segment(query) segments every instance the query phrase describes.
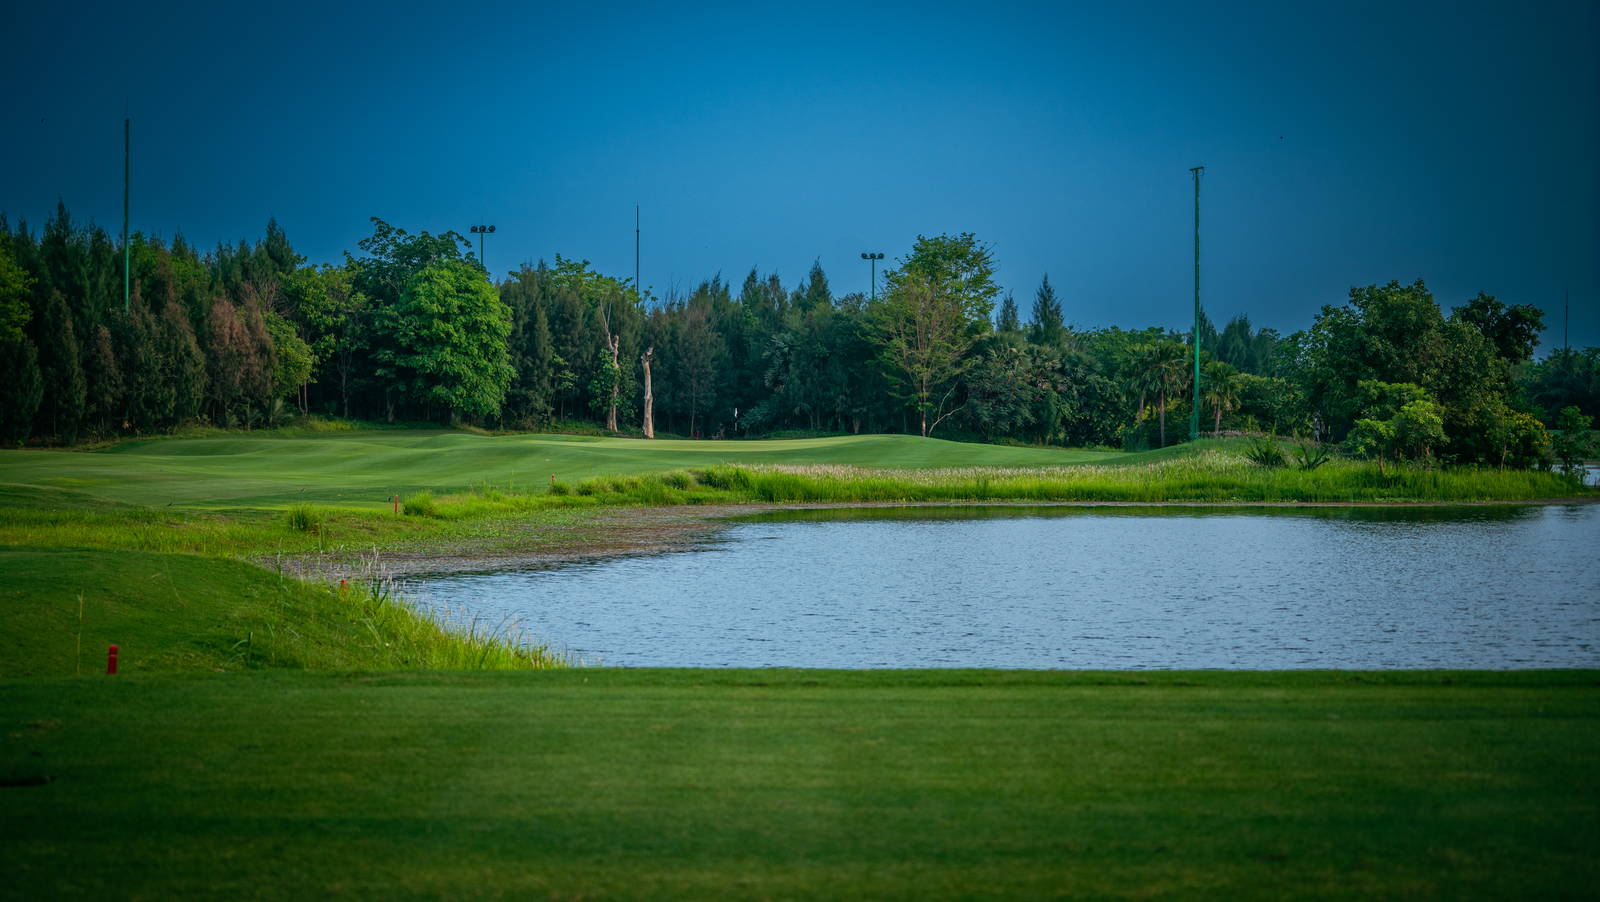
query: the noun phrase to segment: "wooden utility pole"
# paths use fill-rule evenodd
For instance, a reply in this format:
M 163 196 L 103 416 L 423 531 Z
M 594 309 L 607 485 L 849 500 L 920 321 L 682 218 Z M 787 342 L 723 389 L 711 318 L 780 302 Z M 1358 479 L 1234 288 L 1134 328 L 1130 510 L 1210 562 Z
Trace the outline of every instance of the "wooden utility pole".
M 655 437 L 653 425 L 653 400 L 651 366 L 651 362 L 653 355 L 653 346 L 644 352 L 641 358 L 644 380 L 643 411 L 643 431 L 645 439 L 651 439 Z

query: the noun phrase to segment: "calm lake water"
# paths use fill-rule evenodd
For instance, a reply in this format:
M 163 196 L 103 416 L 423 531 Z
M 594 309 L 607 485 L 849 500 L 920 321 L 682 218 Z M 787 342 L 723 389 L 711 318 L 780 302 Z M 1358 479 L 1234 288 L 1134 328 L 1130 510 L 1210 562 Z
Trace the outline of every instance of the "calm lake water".
M 707 550 L 601 561 L 551 569 L 443 577 L 409 582 L 406 593 L 491 624 L 509 624 L 587 662 L 627 666 L 1108 668 L 1519 668 L 1600 667 L 1600 505 L 1509 508 L 1266 510 L 965 508 L 786 512 L 736 524 Z

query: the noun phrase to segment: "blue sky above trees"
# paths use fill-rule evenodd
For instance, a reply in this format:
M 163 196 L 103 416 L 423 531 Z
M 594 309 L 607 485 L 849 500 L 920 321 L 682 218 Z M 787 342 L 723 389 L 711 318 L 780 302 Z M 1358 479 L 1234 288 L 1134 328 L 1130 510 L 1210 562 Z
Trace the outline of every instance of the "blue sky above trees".
M 275 216 L 303 255 L 331 262 L 369 233 L 373 214 L 415 232 L 496 223 L 486 257 L 496 272 L 560 252 L 622 277 L 633 273 L 633 204 L 643 205 L 643 278 L 659 295 L 719 272 L 737 281 L 753 264 L 792 285 L 819 259 L 837 292 L 867 289 L 866 249 L 903 255 L 918 234 L 972 231 L 993 245 L 1000 278 L 1025 312 L 1046 270 L 1072 323 L 1185 326 L 1192 282 L 1190 165 L 1203 164 L 1204 298 L 1215 322 L 1240 312 L 1285 331 L 1307 326 L 1319 305 L 1341 301 L 1351 285 L 1424 278 L 1447 308 L 1481 291 L 1548 309 L 1544 347 L 1560 346 L 1562 289 L 1571 286 L 1573 345 L 1600 345 L 1600 7 L 1572 4 L 1133 4 L 847 5 L 766 11 L 734 4 L 673 10 L 631 4 L 279 5 L 156 4 L 8 9 L 13 52 L 0 63 L 13 90 L 0 114 L 0 213 L 41 225 L 59 198 L 111 231 L 121 226 L 121 116 L 134 117 L 134 228 L 203 245 L 255 236 Z

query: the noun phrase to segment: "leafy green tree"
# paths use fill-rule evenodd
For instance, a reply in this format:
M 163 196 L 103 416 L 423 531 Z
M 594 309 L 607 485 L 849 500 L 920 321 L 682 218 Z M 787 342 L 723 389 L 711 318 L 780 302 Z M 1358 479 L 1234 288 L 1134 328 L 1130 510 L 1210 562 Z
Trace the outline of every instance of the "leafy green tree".
M 1035 421 L 1042 393 L 1047 390 L 1040 382 L 1027 349 L 1013 332 L 987 338 L 965 376 L 966 400 L 966 420 L 987 440 L 1018 433 Z
M 1403 405 L 1393 420 L 1394 447 L 1404 456 L 1418 460 L 1431 461 L 1437 449 L 1444 444 L 1446 438 L 1443 426 L 1443 421 L 1438 405 L 1426 400 L 1415 400 Z
M 351 400 L 366 367 L 371 336 L 368 327 L 370 309 L 366 297 L 355 288 L 353 267 L 303 266 L 282 276 L 280 291 L 288 307 L 288 318 L 294 325 L 297 335 L 307 345 L 313 364 L 312 373 L 301 383 L 300 404 L 302 411 L 309 411 L 316 400 L 349 416 Z M 314 396 L 312 385 L 322 386 Z
M 926 437 L 959 407 L 949 404 L 969 363 L 967 354 L 978 334 L 973 325 L 974 314 L 986 318 L 988 311 L 978 311 L 971 298 L 957 293 L 963 280 L 931 276 L 920 270 L 899 274 L 873 312 L 873 322 L 885 368 L 912 404 L 919 418 L 920 434 Z
M 292 324 L 281 316 L 268 310 L 263 317 L 266 329 L 272 340 L 274 355 L 272 398 L 275 401 L 293 397 L 302 413 L 306 412 L 304 404 L 305 388 L 312 378 L 316 358 L 309 344 L 301 338 Z
M 1453 308 L 1454 317 L 1475 327 L 1490 341 L 1499 357 L 1512 363 L 1524 362 L 1531 358 L 1543 328 L 1543 311 L 1531 305 L 1514 305 L 1509 307 L 1492 296 L 1481 292 L 1464 306 Z
M 909 255 L 899 261 L 899 267 L 886 273 L 884 277 L 890 294 L 904 282 L 915 280 L 926 284 L 935 296 L 943 298 L 959 312 L 961 319 L 970 330 L 980 323 L 986 327 L 1000 289 L 994 282 L 994 263 L 991 249 L 977 240 L 971 232 L 956 235 L 918 236 Z
M 1490 460 L 1502 467 L 1526 468 L 1545 464 L 1545 454 L 1551 443 L 1550 435 L 1542 423 L 1530 414 L 1510 408 L 1498 401 L 1488 413 L 1487 421 L 1482 425 L 1484 445 L 1490 450 Z
M 1303 396 L 1299 386 L 1287 379 L 1241 372 L 1235 378 L 1239 388 L 1240 400 L 1238 412 L 1250 427 L 1262 429 L 1277 434 L 1299 434 L 1309 431 Z
M 602 348 L 597 353 L 597 362 L 588 388 L 591 411 L 598 416 L 609 415 L 608 426 L 612 431 L 616 431 L 616 406 L 613 400 L 621 383 L 621 375 L 619 363 L 609 348 Z
M 511 327 L 511 315 L 480 267 L 448 257 L 425 265 L 408 279 L 398 303 L 379 311 L 374 327 L 380 340 L 375 356 L 380 365 L 378 372 L 399 399 L 427 408 L 437 406 L 450 411 L 452 416 L 497 417 L 512 376 L 506 343 Z
M 1391 421 L 1372 418 L 1362 418 L 1357 420 L 1347 434 L 1345 441 L 1346 450 L 1354 456 L 1374 459 L 1378 462 L 1380 473 L 1385 472 L 1384 460 L 1391 455 L 1395 442 L 1395 428 Z
M 399 301 L 406 288 L 418 272 L 433 264 L 463 259 L 463 251 L 471 248 L 470 242 L 458 233 L 447 231 L 436 236 L 425 231 L 416 236 L 373 216 L 374 234 L 359 242 L 359 246 L 367 255 L 360 258 L 347 257 L 355 290 L 370 298 L 380 308 Z
M 1552 452 L 1560 464 L 1562 472 L 1575 477 L 1581 476 L 1585 462 L 1597 457 L 1597 442 L 1593 427 L 1593 418 L 1585 415 L 1575 406 L 1569 406 L 1562 410 L 1555 424 L 1557 432 L 1553 442 Z
M 1037 344 L 1055 346 L 1061 345 L 1065 337 L 1065 330 L 1062 305 L 1055 293 L 1046 273 L 1036 293 L 1032 309 L 1030 340 Z
M 1581 350 L 1564 348 L 1556 350 L 1543 360 L 1530 363 L 1520 369 L 1518 381 L 1522 394 L 1537 407 L 1547 422 L 1554 422 L 1566 406 L 1576 406 L 1585 415 L 1600 416 L 1600 347 L 1589 347 Z

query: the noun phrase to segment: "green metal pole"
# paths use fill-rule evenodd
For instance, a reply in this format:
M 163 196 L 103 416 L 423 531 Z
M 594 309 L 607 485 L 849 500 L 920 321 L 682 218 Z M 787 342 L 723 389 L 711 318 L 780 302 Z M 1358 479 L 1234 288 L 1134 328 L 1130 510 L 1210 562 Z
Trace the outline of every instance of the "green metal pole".
M 875 256 L 871 261 L 871 300 L 875 301 L 876 295 L 876 278 L 875 274 L 876 258 Z
M 124 219 L 122 238 L 124 249 L 124 308 L 126 313 L 129 309 L 130 287 L 130 253 L 128 232 L 129 224 L 129 191 L 131 131 L 131 120 L 125 117 L 125 156 Z
M 1192 336 L 1193 352 L 1193 401 L 1190 422 L 1190 441 L 1196 440 L 1199 434 L 1200 384 L 1200 225 L 1200 177 L 1205 167 L 1200 166 L 1191 168 L 1194 184 L 1195 211 L 1194 216 L 1194 270 L 1195 274 L 1194 305 L 1194 323 Z

